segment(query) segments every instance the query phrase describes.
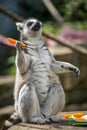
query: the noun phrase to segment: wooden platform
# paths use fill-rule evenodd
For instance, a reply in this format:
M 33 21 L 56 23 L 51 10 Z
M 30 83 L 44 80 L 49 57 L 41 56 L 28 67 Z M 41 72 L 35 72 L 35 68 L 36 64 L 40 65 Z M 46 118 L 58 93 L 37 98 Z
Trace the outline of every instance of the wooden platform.
M 42 125 L 36 125 L 32 124 L 28 123 L 30 124 L 24 123 L 19 123 L 19 124 L 12 127 L 7 130 L 87 130 L 87 127 L 77 127 L 73 126 L 73 122 L 71 121 L 64 120 L 63 116 L 64 114 L 64 112 L 60 112 L 62 113 L 59 113 L 59 116 L 61 120 L 57 123 Z M 87 114 L 87 112 L 82 112 L 86 114 Z

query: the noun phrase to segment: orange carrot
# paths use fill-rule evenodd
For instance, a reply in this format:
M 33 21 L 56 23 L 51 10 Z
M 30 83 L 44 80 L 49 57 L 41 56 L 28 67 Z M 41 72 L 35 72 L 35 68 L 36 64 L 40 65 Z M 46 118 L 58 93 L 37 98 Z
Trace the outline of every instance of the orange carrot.
M 25 48 L 26 46 L 26 44 L 24 43 L 22 43 L 22 48 Z
M 16 44 L 17 42 L 18 41 L 12 38 L 8 38 L 8 41 L 13 44 Z
M 8 41 L 13 44 L 17 44 L 18 41 L 12 38 L 8 38 Z M 26 47 L 26 44 L 24 43 L 23 42 L 21 46 L 24 48 Z
M 80 120 L 86 120 L 84 118 L 80 117 L 76 119 Z
M 64 114 L 64 118 L 66 118 L 66 119 L 73 115 L 75 117 L 79 118 L 83 116 L 83 114 L 81 113 L 71 113 L 69 114 Z

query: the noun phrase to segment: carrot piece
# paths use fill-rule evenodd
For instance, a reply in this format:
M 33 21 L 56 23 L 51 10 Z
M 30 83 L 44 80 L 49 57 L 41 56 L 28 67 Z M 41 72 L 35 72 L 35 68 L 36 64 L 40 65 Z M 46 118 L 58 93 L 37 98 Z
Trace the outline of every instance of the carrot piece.
M 73 115 L 75 117 L 79 118 L 83 116 L 83 114 L 81 113 L 71 113 L 69 114 L 64 114 L 64 118 L 66 118 L 66 119 Z
M 8 38 L 8 41 L 13 44 L 17 44 L 18 41 L 12 38 Z M 27 46 L 25 45 L 27 44 L 23 43 L 21 44 L 22 48 L 25 48 Z
M 25 42 L 24 44 L 23 42 L 21 46 L 23 47 L 21 48 L 23 48 L 27 47 L 26 46 Z
M 80 120 L 86 120 L 84 118 L 80 117 L 76 119 Z
M 16 44 L 17 42 L 18 41 L 12 38 L 8 38 L 8 41 L 13 44 Z

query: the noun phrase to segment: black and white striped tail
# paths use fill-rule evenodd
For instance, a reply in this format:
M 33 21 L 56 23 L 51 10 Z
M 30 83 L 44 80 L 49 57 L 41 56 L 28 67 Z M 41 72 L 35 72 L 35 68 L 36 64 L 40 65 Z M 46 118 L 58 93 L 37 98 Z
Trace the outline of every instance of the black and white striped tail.
M 21 122 L 21 120 L 15 111 L 10 117 L 9 119 L 5 121 L 4 125 L 2 126 L 1 130 L 6 130 L 10 127 L 20 122 Z

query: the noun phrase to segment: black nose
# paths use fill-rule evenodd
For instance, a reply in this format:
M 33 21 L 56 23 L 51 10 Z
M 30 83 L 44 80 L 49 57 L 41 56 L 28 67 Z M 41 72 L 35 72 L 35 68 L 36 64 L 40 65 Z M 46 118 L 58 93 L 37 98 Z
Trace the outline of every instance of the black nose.
M 32 28 L 33 31 L 38 31 L 39 30 L 41 26 L 39 22 L 37 22 Z

